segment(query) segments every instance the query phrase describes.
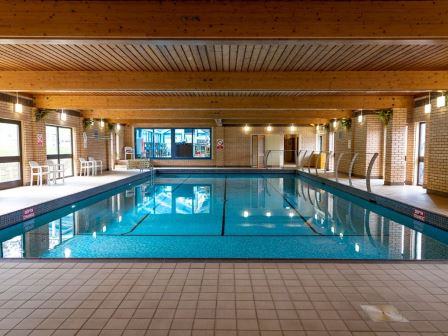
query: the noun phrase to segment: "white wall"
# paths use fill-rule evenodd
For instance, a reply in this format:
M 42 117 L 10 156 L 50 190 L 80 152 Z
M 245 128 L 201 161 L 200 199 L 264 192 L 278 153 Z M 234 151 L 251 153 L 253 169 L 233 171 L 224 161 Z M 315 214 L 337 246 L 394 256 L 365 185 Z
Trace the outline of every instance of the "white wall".
M 267 165 L 270 166 L 283 166 L 284 159 L 283 154 L 283 152 L 277 151 L 275 150 L 283 150 L 284 148 L 284 135 L 282 134 L 266 134 L 265 137 L 265 148 L 266 152 L 270 150 L 274 150 L 272 151 L 268 158 Z

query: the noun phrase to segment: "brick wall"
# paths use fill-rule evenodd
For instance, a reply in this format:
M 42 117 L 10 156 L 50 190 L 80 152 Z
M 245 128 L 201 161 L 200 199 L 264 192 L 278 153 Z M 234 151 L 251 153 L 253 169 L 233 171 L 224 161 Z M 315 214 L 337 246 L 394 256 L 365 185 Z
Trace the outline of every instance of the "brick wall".
M 384 168 L 385 170 L 385 184 L 389 185 L 404 184 L 406 177 L 406 144 L 407 108 L 394 108 L 392 118 L 386 128 L 386 137 L 385 160 Z
M 339 126 L 334 129 L 334 142 L 335 162 L 335 166 L 341 153 L 346 152 L 352 153 L 352 130 L 343 129 L 343 128 Z M 349 154 L 344 154 L 339 164 L 338 171 L 344 173 L 348 173 L 349 166 L 351 155 Z M 349 148 L 349 142 L 351 146 Z
M 426 158 L 425 167 L 427 179 L 427 184 L 426 186 L 429 193 L 448 194 L 448 148 L 447 144 L 448 134 L 448 108 L 446 107 L 437 108 L 435 104 L 435 99 L 432 102 L 432 110 L 429 117 L 429 121 L 427 125 L 427 131 L 426 146 Z
M 353 170 L 353 176 L 366 177 L 368 166 L 375 152 L 379 154 L 372 169 L 371 178 L 382 178 L 383 143 L 384 126 L 376 114 L 368 114 L 363 115 L 362 123 L 357 122 L 357 118 L 352 118 L 352 134 L 353 138 L 352 143 L 352 153 L 358 153 Z

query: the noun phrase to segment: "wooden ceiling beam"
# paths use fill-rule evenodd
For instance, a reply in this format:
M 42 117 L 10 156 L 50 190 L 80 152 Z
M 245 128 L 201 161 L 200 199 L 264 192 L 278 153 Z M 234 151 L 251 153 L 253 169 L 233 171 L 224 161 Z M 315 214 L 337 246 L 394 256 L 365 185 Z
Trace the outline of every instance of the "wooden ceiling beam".
M 0 71 L 0 91 L 12 91 L 42 93 L 64 93 L 73 94 L 85 92 L 124 91 L 215 91 L 250 90 L 321 91 L 405 91 L 414 92 L 432 90 L 448 90 L 448 71 L 332 71 L 318 72 L 312 71 L 292 72 L 145 72 L 109 71 Z
M 242 97 L 238 96 L 230 97 L 171 97 L 135 96 L 59 96 L 43 96 L 36 96 L 35 102 L 37 107 L 55 109 L 65 108 L 70 109 L 79 109 L 83 110 L 92 109 L 128 110 L 149 109 L 159 110 L 166 109 L 199 110 L 251 109 L 255 110 L 266 109 L 278 110 L 283 109 L 289 110 L 298 109 L 374 109 L 396 107 L 411 107 L 413 103 L 412 97 L 406 96 L 295 96 L 264 96 L 260 97 L 254 96 Z
M 17 1 L 1 0 L 0 7 L 2 22 L 0 29 L 0 38 L 27 38 L 94 39 L 98 38 L 149 39 L 290 39 L 375 39 L 379 36 L 385 39 L 448 39 L 448 20 L 444 19 L 448 10 L 448 2 L 443 0 L 427 1 L 340 1 L 333 2 L 323 1 L 204 1 L 71 1 Z
M 291 123 L 303 118 L 318 118 L 323 119 L 342 118 L 351 116 L 352 112 L 349 110 L 232 110 L 222 111 L 200 110 L 86 110 L 81 112 L 84 118 L 102 118 L 110 120 L 145 120 L 149 121 L 154 120 L 157 122 L 162 120 L 171 121 L 184 120 L 197 121 L 201 122 L 205 120 L 209 120 L 215 122 L 215 119 L 220 119 L 228 121 L 232 119 L 250 121 L 255 122 L 262 119 L 283 120 Z
M 208 127 L 212 127 L 230 125 L 249 125 L 253 126 L 258 125 L 290 125 L 301 126 L 313 124 L 315 125 L 327 123 L 330 119 L 324 118 L 294 118 L 284 119 L 286 118 L 276 119 L 272 118 L 268 119 L 259 119 L 255 120 L 251 119 L 228 119 L 222 120 L 222 125 L 217 125 L 215 121 L 211 119 L 202 119 L 198 120 L 188 119 L 135 119 L 117 118 L 107 119 L 110 123 L 118 123 L 128 125 L 132 125 L 136 127 L 142 127 L 146 126 L 155 127 L 167 127 L 186 126 L 197 127 L 201 126 Z

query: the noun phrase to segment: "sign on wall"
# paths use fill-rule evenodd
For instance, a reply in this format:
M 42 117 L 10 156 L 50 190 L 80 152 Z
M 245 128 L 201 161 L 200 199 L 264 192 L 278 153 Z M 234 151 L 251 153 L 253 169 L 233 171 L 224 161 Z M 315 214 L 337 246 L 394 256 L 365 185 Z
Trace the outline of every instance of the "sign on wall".
M 217 139 L 216 142 L 216 150 L 218 151 L 222 151 L 224 148 L 224 139 Z
M 41 147 L 43 146 L 43 134 L 37 134 L 37 145 Z
M 87 136 L 86 132 L 83 132 L 83 148 L 86 149 L 87 149 Z

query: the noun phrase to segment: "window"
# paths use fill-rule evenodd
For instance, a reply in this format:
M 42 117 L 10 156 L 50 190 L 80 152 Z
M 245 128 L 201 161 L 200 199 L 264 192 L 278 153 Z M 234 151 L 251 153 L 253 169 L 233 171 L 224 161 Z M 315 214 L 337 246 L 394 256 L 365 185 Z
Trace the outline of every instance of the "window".
M 157 158 L 170 158 L 171 156 L 171 129 L 154 129 L 153 137 L 154 153 L 154 157 Z
M 179 158 L 191 158 L 191 154 L 193 151 L 193 130 L 191 129 L 175 129 L 175 139 L 174 152 L 173 150 L 174 157 Z
M 20 185 L 22 177 L 21 170 L 21 153 L 20 130 L 20 122 L 0 119 L 0 189 L 15 187 Z
M 72 132 L 71 128 L 55 126 L 46 125 L 46 144 L 47 160 L 56 163 L 64 164 L 65 176 L 73 176 L 73 151 Z
M 196 158 L 210 158 L 210 150 L 211 130 L 209 129 L 195 129 L 194 131 L 194 135 L 193 139 L 194 147 L 193 157 Z
M 168 129 L 155 129 L 139 128 L 135 130 L 135 153 L 137 158 L 175 159 L 211 159 L 211 129 L 182 128 Z

